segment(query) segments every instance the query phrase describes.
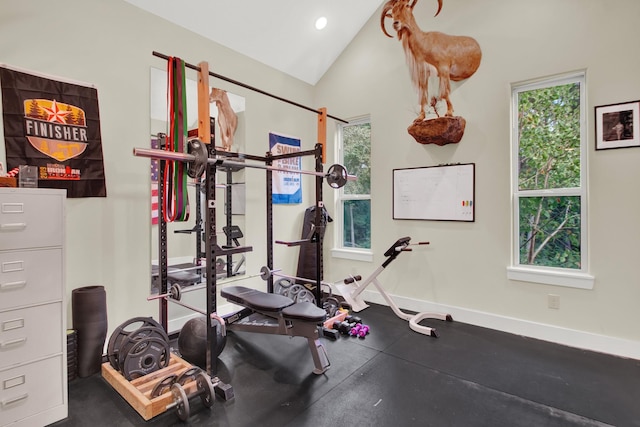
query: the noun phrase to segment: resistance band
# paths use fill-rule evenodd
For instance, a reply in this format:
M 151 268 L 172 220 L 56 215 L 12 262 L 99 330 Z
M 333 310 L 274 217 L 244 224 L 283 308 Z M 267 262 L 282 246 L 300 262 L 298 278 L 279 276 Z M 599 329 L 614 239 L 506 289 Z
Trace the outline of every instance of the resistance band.
M 185 62 L 178 58 L 170 57 L 168 61 L 168 94 L 167 98 L 169 130 L 165 150 L 184 153 L 184 147 L 187 134 L 187 117 L 185 109 L 186 101 L 185 78 Z M 189 204 L 188 200 L 186 164 L 184 162 L 166 161 L 165 166 L 164 180 L 165 179 L 163 203 L 163 214 L 166 222 L 185 221 L 189 219 Z

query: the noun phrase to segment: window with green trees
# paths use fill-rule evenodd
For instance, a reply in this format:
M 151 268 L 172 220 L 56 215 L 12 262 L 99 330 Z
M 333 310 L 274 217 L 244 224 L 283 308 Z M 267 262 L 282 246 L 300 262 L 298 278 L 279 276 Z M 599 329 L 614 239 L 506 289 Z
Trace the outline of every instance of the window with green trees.
M 337 246 L 345 248 L 371 249 L 371 204 L 370 183 L 371 169 L 370 165 L 371 145 L 371 124 L 368 117 L 350 121 L 350 124 L 339 124 L 338 135 L 338 144 L 339 162 L 345 166 L 349 174 L 356 175 L 358 180 L 348 182 L 339 192 L 337 212 L 339 238 L 337 239 Z
M 586 271 L 586 136 L 584 130 L 585 93 L 583 73 L 513 86 L 514 132 L 513 160 L 514 260 L 515 265 L 546 269 L 553 268 L 577 271 Z

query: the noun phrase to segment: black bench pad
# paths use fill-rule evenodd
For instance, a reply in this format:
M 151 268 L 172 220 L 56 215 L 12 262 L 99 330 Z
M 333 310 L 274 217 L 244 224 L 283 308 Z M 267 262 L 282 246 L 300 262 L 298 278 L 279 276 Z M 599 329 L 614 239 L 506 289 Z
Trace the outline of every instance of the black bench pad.
M 310 302 L 300 302 L 287 307 L 282 310 L 282 314 L 284 318 L 292 320 L 300 320 L 314 322 L 320 322 L 325 320 L 326 315 L 326 311 L 318 307 L 314 304 Z
M 189 271 L 177 271 L 169 266 L 167 273 L 167 279 L 172 282 L 180 282 L 181 284 L 190 285 L 194 284 L 199 283 L 202 279 L 201 275 L 197 273 Z
M 281 311 L 285 308 L 294 304 L 293 300 L 287 297 L 281 295 L 264 292 L 241 286 L 229 286 L 221 289 L 221 296 L 231 301 L 254 310 L 260 311 L 275 312 Z

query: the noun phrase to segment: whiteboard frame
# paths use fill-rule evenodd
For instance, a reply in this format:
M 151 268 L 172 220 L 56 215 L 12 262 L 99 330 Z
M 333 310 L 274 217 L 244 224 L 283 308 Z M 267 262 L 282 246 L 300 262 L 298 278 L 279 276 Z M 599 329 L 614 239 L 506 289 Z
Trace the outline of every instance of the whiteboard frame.
M 445 164 L 434 166 L 430 166 L 407 168 L 397 168 L 392 170 L 392 177 L 393 181 L 392 186 L 393 197 L 392 216 L 394 220 L 418 220 L 441 221 L 468 222 L 475 222 L 475 209 L 476 205 L 475 194 L 475 163 L 457 163 L 455 164 Z M 406 173 L 411 173 L 415 172 L 416 176 L 423 175 L 432 171 L 443 172 L 437 168 L 453 168 L 447 173 L 455 173 L 455 169 L 467 168 L 471 166 L 471 194 L 470 206 L 464 208 L 464 213 L 463 217 L 451 215 L 431 215 L 427 212 L 419 215 L 409 215 L 399 211 L 405 211 L 397 208 L 403 203 L 400 199 L 401 195 L 396 194 L 396 175 L 401 172 Z M 453 209 L 453 205 L 449 205 L 442 210 Z M 452 203 L 458 203 L 454 196 Z M 430 196 L 426 195 L 425 200 Z

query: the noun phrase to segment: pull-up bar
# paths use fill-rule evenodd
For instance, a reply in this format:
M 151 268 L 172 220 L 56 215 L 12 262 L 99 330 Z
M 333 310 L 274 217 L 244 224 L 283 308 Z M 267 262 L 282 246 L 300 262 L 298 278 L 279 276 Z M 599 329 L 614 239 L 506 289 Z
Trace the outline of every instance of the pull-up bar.
M 209 71 L 210 76 L 220 79 L 245 88 L 262 94 L 278 100 L 321 115 L 323 112 L 276 95 L 267 92 L 249 85 L 213 72 Z M 201 71 L 201 67 L 191 64 L 185 62 L 185 67 L 192 69 L 196 71 Z M 153 51 L 153 55 L 163 59 L 168 60 L 170 57 L 159 52 Z M 328 114 L 325 116 L 344 123 L 350 123 L 343 119 Z

